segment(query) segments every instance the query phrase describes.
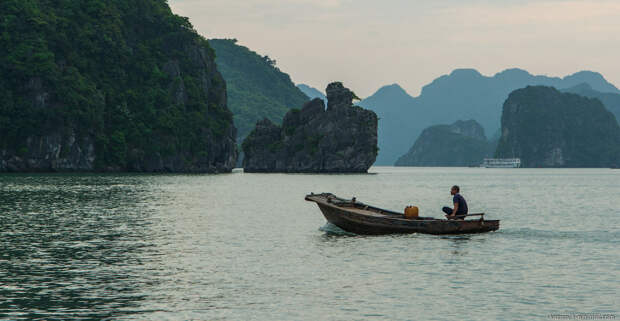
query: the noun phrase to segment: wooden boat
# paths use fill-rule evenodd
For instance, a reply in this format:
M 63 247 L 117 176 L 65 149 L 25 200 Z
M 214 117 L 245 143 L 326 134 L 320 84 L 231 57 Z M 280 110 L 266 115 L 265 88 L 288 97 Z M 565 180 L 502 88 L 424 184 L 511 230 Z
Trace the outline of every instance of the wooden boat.
M 327 221 L 348 232 L 365 235 L 374 235 L 406 233 L 446 234 L 479 233 L 498 230 L 500 220 L 484 220 L 484 213 L 466 215 L 467 217 L 476 216 L 481 218 L 473 220 L 462 219 L 458 220 L 437 219 L 429 217 L 419 217 L 415 219 L 406 219 L 402 213 L 383 209 L 357 202 L 355 198 L 349 200 L 340 198 L 330 193 L 306 195 L 305 200 L 315 202 L 321 210 Z

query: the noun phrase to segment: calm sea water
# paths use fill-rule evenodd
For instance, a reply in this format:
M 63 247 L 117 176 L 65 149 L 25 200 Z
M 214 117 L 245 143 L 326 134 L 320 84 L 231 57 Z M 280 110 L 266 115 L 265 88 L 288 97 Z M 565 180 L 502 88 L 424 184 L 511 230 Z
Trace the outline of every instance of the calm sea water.
M 610 313 L 620 319 L 620 171 L 605 169 L 548 169 L 402 168 L 376 167 L 367 175 L 300 175 L 235 173 L 220 175 L 0 175 L 0 319 L 71 319 L 270 320 L 469 320 L 542 320 L 555 313 Z M 459 183 L 472 211 L 483 211 L 502 222 L 499 232 L 467 236 L 404 235 L 364 237 L 331 233 L 316 205 L 302 200 L 309 192 L 329 192 L 398 211 L 408 204 L 419 205 L 422 215 L 439 217 L 441 206 L 450 204 L 449 187 Z

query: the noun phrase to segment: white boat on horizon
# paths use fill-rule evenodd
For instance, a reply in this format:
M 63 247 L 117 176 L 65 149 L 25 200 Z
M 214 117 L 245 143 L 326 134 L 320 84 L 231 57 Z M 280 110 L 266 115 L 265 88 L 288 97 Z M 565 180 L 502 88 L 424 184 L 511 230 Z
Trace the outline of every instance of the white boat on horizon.
M 520 168 L 521 164 L 521 162 L 520 158 L 499 159 L 493 158 L 485 158 L 483 162 L 480 166 L 480 167 L 489 168 Z

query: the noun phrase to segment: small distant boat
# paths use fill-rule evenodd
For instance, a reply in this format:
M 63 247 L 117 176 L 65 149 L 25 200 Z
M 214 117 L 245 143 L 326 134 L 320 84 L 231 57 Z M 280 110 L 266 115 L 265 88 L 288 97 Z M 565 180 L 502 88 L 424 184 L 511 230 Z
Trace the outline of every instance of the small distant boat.
M 480 167 L 491 168 L 520 168 L 521 164 L 521 162 L 520 158 L 501 159 L 489 158 L 485 158 L 483 162 L 480 166 Z
M 349 200 L 340 198 L 330 193 L 306 195 L 305 200 L 315 202 L 321 210 L 327 221 L 348 232 L 365 235 L 376 235 L 406 233 L 447 234 L 480 233 L 499 230 L 499 220 L 484 220 L 484 213 L 466 215 L 468 217 L 477 216 L 481 219 L 469 220 L 456 220 L 438 219 L 427 217 L 419 217 L 415 219 L 408 219 L 401 213 L 383 209 L 357 202 L 355 198 Z

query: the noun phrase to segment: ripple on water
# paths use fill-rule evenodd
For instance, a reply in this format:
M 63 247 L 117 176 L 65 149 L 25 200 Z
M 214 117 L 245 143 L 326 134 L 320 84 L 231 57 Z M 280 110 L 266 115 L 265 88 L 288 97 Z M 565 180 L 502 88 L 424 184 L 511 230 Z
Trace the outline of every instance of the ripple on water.
M 373 168 L 374 175 L 262 175 L 239 172 L 226 175 L 0 175 L 0 319 L 88 319 L 331 320 L 371 319 L 414 320 L 519 320 L 544 319 L 549 313 L 582 312 L 617 313 L 620 223 L 615 196 L 620 195 L 619 173 L 601 170 L 501 170 L 424 168 Z M 446 190 L 455 183 L 460 184 L 471 207 L 503 221 L 498 232 L 475 235 L 438 236 L 417 234 L 364 237 L 345 232 L 326 222 L 316 206 L 302 199 L 308 192 L 331 192 L 385 208 L 403 208 L 404 204 L 418 204 L 424 216 L 440 216 L 439 208 L 451 202 Z

